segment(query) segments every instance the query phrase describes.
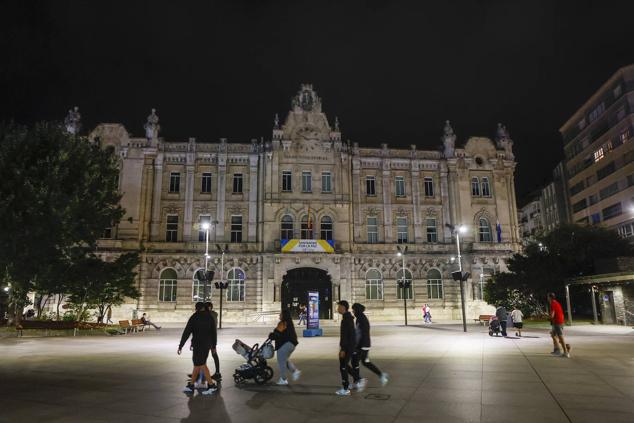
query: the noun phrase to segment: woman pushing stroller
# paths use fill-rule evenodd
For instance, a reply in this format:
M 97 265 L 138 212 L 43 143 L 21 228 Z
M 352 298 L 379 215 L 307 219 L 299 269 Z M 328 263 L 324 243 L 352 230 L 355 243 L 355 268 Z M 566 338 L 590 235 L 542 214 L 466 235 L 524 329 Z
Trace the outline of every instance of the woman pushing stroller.
M 280 377 L 276 385 L 288 385 L 287 372 L 291 370 L 293 381 L 297 381 L 301 373 L 289 359 L 295 348 L 298 344 L 297 336 L 291 314 L 288 309 L 284 309 L 280 314 L 279 318 L 280 320 L 273 332 L 269 336 L 275 343 L 275 349 L 277 352 L 277 359 L 280 372 Z

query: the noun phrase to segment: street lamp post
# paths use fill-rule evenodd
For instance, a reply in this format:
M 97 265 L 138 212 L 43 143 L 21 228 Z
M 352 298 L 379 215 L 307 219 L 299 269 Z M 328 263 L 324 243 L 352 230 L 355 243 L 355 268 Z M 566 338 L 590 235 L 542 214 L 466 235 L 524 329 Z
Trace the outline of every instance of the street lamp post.
M 463 273 L 462 263 L 461 259 L 460 240 L 460 233 L 465 233 L 467 229 L 463 224 L 457 227 L 453 225 L 447 224 L 446 225 L 452 232 L 456 238 L 457 256 L 459 271 L 458 279 L 460 283 L 460 289 L 461 303 L 463 326 L 463 331 L 467 333 L 466 320 L 465 297 L 464 286 L 464 282 L 468 277 L 470 273 Z M 456 279 L 456 276 L 453 277 Z
M 205 230 L 205 277 L 203 283 L 203 301 L 207 301 L 209 297 L 208 292 L 208 282 L 207 274 L 208 270 L 209 252 L 208 250 L 209 246 L 209 231 L 211 226 L 209 222 L 202 222 L 202 229 Z
M 404 316 L 405 326 L 409 325 L 408 324 L 407 305 L 407 296 L 408 290 L 411 284 L 411 281 L 407 281 L 405 277 L 405 255 L 407 252 L 408 248 L 406 245 L 402 250 L 400 246 L 397 246 L 398 251 L 396 255 L 402 258 L 402 276 L 401 281 L 397 281 L 398 285 L 402 290 L 404 305 Z
M 217 249 L 221 256 L 221 277 L 220 281 L 215 283 L 215 287 L 220 290 L 220 298 L 219 321 L 219 329 L 222 329 L 223 297 L 223 290 L 227 289 L 228 285 L 228 282 L 224 282 L 224 256 L 228 249 L 228 245 L 225 244 L 224 250 L 220 245 L 216 244 Z

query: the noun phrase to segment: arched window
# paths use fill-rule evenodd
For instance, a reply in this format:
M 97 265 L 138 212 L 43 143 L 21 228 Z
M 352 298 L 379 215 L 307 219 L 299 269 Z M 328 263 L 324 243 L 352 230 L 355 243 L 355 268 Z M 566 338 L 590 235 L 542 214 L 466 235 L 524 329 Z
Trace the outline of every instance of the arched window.
M 366 274 L 366 300 L 383 300 L 383 281 L 381 273 L 376 269 L 370 269 Z
M 480 183 L 478 178 L 477 177 L 473 177 L 471 180 L 471 181 L 472 196 L 476 196 L 476 197 L 480 196 Z
M 244 301 L 245 295 L 245 274 L 241 269 L 237 268 L 232 268 L 228 273 L 228 286 L 226 294 L 226 300 L 229 301 L 240 302 Z
M 397 272 L 396 276 L 397 286 L 397 299 L 413 299 L 413 289 L 412 285 L 413 281 L 411 272 L 407 269 L 405 269 L 404 278 L 404 282 L 409 283 L 409 287 L 405 289 L 399 286 L 398 287 L 398 282 L 403 282 L 403 271 L 402 269 Z
M 301 222 L 301 239 L 313 239 L 313 219 L 307 215 L 306 215 L 302 217 Z
M 491 228 L 489 222 L 486 218 L 482 217 L 479 220 L 479 241 L 482 242 L 491 242 L 492 240 Z
M 282 217 L 281 224 L 281 238 L 282 240 L 286 240 L 293 239 L 293 233 L 294 229 L 293 224 L 293 218 L 289 215 L 285 215 Z
M 333 240 L 333 223 L 332 219 L 328 216 L 324 216 L 321 220 L 321 224 L 320 228 L 321 232 L 321 239 L 326 240 Z
M 487 177 L 482 177 L 482 181 L 481 185 L 482 191 L 482 196 L 486 197 L 490 197 L 491 195 L 489 180 L 489 178 Z
M 204 273 L 204 269 L 197 269 L 193 276 L 192 289 L 192 301 L 194 302 L 205 301 L 204 284 L 200 281 L 199 281 L 197 277 L 199 271 Z M 207 286 L 208 294 L 210 290 L 210 282 Z
M 443 286 L 441 273 L 436 269 L 430 269 L 427 274 L 427 287 L 428 299 L 443 299 Z
M 160 275 L 159 282 L 159 301 L 166 302 L 175 302 L 177 293 L 177 274 L 175 270 L 171 268 L 167 268 L 162 271 Z

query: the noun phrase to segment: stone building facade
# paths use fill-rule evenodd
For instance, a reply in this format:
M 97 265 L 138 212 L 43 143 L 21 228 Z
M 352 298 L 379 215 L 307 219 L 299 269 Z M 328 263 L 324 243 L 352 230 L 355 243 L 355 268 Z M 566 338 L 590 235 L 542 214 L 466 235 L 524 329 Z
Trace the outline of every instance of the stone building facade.
M 145 128 L 145 138 L 132 137 L 121 124 L 100 124 L 89 135 L 106 147 L 113 146 L 120 158 L 122 202 L 127 214 L 116 227 L 107 229 L 99 248 L 106 258 L 129 250 L 141 250 L 142 261 L 138 276 L 142 299 L 125 305 L 114 314 L 129 318 L 132 309 L 145 310 L 157 321 L 182 321 L 191 313 L 193 301 L 202 297 L 202 286 L 193 275 L 204 266 L 205 236 L 200 223 L 210 222 L 210 247 L 209 268 L 230 284 L 223 297 L 224 321 L 247 323 L 305 301 L 307 289 L 320 290 L 322 319 L 333 318 L 333 303 L 340 299 L 364 303 L 374 319 L 394 320 L 403 318 L 403 295 L 408 296 L 410 319 L 428 302 L 436 319 L 457 319 L 460 315 L 459 287 L 450 274 L 457 269 L 455 239 L 446 224 L 468 226 L 468 232 L 461 237 L 463 267 L 473 275 L 466 283 L 467 312 L 470 318 L 490 309 L 481 299 L 482 285 L 488 275 L 505 269 L 505 259 L 520 248 L 514 181 L 515 161 L 512 152 L 512 142 L 505 128 L 499 124 L 495 141 L 481 137 L 471 137 L 458 149 L 454 132 L 447 121 L 439 150 L 397 149 L 384 144 L 378 149 L 343 141 L 337 118 L 330 123 L 322 109 L 321 100 L 310 85 L 302 85 L 283 124 L 276 115 L 271 139 L 237 144 L 221 138 L 219 143 L 173 142 L 159 138 L 158 117 L 153 109 Z M 281 252 L 289 240 L 323 239 L 331 249 L 306 252 Z M 412 290 L 399 290 L 396 279 L 412 280 Z M 409 247 L 404 262 L 396 255 L 398 244 Z M 217 307 L 220 291 L 212 289 L 212 298 Z M 216 249 L 216 244 L 227 250 L 223 257 Z

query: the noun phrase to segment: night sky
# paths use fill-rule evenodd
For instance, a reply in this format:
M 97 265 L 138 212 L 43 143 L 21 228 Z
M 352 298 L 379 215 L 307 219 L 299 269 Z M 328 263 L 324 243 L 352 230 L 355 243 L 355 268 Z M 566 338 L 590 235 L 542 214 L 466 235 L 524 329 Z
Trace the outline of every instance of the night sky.
M 587 98 L 621 66 L 634 62 L 633 29 L 634 1 L 441 1 L 308 1 L 248 1 L 206 2 L 109 1 L 41 2 L 37 1 L 0 2 L 0 119 L 29 124 L 41 120 L 62 120 L 70 106 L 79 105 L 85 131 L 100 122 L 122 122 L 133 135 L 143 136 L 142 126 L 152 106 L 157 108 L 164 138 L 185 141 L 192 135 L 202 142 L 225 137 L 231 142 L 247 142 L 252 138 L 270 138 L 274 113 L 284 117 L 301 82 L 312 83 L 323 101 L 323 109 L 331 120 L 339 116 L 343 137 L 370 147 L 385 142 L 402 148 L 415 143 L 419 149 L 436 149 L 445 119 L 451 120 L 461 145 L 470 135 L 494 136 L 497 121 L 506 124 L 515 143 L 518 199 L 549 180 L 552 169 L 562 157 L 562 144 L 558 129 Z

